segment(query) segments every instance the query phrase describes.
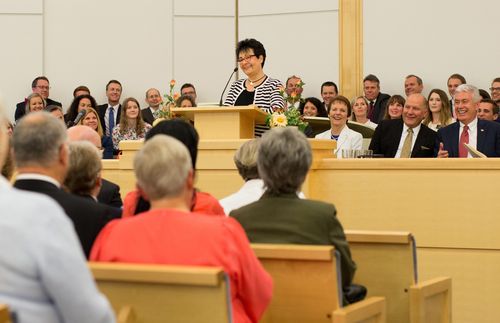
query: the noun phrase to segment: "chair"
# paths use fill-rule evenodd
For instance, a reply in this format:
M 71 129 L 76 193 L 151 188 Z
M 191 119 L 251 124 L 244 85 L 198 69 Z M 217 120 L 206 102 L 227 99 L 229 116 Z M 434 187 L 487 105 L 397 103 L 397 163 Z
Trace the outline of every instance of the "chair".
M 337 323 L 372 322 L 380 323 L 385 322 L 385 300 L 379 296 L 342 308 L 342 296 L 339 267 L 334 247 L 330 246 L 268 244 L 251 244 L 252 248 L 268 273 L 272 276 L 274 283 L 273 298 L 261 321 L 266 323 L 283 322 L 332 322 Z
M 366 286 L 368 290 L 368 295 L 385 296 L 387 303 L 387 321 L 397 323 L 401 322 L 420 323 L 440 323 L 451 322 L 451 278 L 447 277 L 438 278 L 423 282 L 418 281 L 417 259 L 415 241 L 414 237 L 408 232 L 345 230 L 352 256 L 358 267 L 353 282 Z
M 13 320 L 12 322 L 11 318 L 8 306 L 4 304 L 0 304 L 0 323 L 13 323 Z
M 222 269 L 210 267 L 199 267 L 156 265 L 145 265 L 114 263 L 88 263 L 101 292 L 107 296 L 115 311 L 118 323 L 148 323 L 187 322 L 191 323 L 202 322 L 219 322 L 224 323 L 232 321 L 231 306 L 231 301 L 228 282 Z

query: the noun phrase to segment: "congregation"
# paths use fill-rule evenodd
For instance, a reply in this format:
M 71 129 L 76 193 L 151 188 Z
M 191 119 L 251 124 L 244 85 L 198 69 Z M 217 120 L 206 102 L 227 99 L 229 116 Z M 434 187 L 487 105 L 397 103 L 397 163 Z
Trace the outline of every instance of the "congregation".
M 341 95 L 341 89 L 332 81 L 323 82 L 318 97 L 301 98 L 304 82 L 299 76 L 292 75 L 284 82 L 268 76 L 263 69 L 266 59 L 265 47 L 254 38 L 239 41 L 236 51 L 236 60 L 246 77 L 231 84 L 223 106 L 244 106 L 254 104 L 267 113 L 296 108 L 302 116 L 325 118 L 330 124 L 330 129 L 316 134 L 310 128 L 305 134 L 292 127 L 265 129 L 261 138 L 251 139 L 239 148 L 234 157 L 235 164 L 245 184 L 239 191 L 221 200 L 194 187 L 200 138 L 193 124 L 179 118 L 162 120 L 163 99 L 159 89 L 150 88 L 145 91 L 145 108 L 141 109 L 141 100 L 131 97 L 122 99 L 122 83 L 112 79 L 105 85 L 107 101 L 99 106 L 88 87 L 79 85 L 74 91 L 72 104 L 64 111 L 61 103 L 50 98 L 50 83 L 46 76 L 35 77 L 31 85 L 32 93 L 15 107 L 14 123 L 9 123 L 0 105 L 0 165 L 3 175 L 0 179 L 0 246 L 16 246 L 16 250 L 0 254 L 0 303 L 7 303 L 20 322 L 115 322 L 111 305 L 97 289 L 85 261 L 185 265 L 222 267 L 229 278 L 233 322 L 258 322 L 273 298 L 273 281 L 250 247 L 250 243 L 332 245 L 340 253 L 341 283 L 344 305 L 360 300 L 367 294 L 365 289 L 352 283 L 357 268 L 334 204 L 309 200 L 300 191 L 312 163 L 312 149 L 307 137 L 337 141 L 336 156 L 341 159 L 341 150 L 362 149 L 363 136 L 347 126 L 352 121 L 374 129 L 369 147 L 376 156 L 389 158 L 452 157 L 472 158 L 469 146 L 489 157 L 500 157 L 500 77 L 491 82 L 490 94 L 467 83 L 461 74 L 452 74 L 447 81 L 448 94 L 440 89 L 431 89 L 427 97 L 423 96 L 424 81 L 416 75 L 408 75 L 404 81 L 404 95 L 383 93 L 378 76 L 370 74 L 363 79 L 363 95 L 350 99 Z M 144 145 L 132 160 L 137 188 L 122 199 L 117 185 L 101 177 L 102 159 L 120 158 L 120 141 L 144 139 Z M 186 82 L 171 107 L 198 107 L 195 85 Z M 300 99 L 290 103 L 279 91 Z

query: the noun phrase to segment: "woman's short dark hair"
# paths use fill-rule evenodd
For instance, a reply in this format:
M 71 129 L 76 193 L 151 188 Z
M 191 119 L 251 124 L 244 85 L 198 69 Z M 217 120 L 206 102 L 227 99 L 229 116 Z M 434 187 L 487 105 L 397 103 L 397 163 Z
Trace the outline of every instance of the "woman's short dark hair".
M 343 104 L 347 106 L 348 110 L 347 113 L 347 117 L 350 117 L 352 112 L 352 107 L 350 101 L 345 97 L 341 95 L 338 95 L 331 100 L 328 106 L 328 114 L 329 114 L 331 107 L 334 104 L 332 103 L 338 102 Z
M 309 97 L 305 99 L 304 98 L 304 102 L 301 102 L 299 106 L 299 110 L 301 115 L 303 115 L 303 111 L 306 103 L 309 102 L 315 106 L 317 110 L 317 117 L 328 117 L 328 114 L 323 104 L 318 98 L 314 97 Z
M 192 107 L 197 107 L 197 106 L 193 98 L 189 95 L 182 95 L 176 100 L 175 105 L 177 107 L 181 107 L 182 102 L 185 100 L 187 100 L 191 102 Z
M 184 120 L 180 119 L 173 119 L 171 120 L 166 120 L 160 122 L 151 129 L 146 135 L 146 141 L 152 138 L 156 135 L 161 134 L 167 135 L 175 138 L 182 142 L 187 148 L 191 156 L 192 166 L 194 171 L 196 165 L 199 137 L 197 132 L 193 126 L 188 122 Z
M 245 52 L 251 49 L 252 49 L 257 58 L 261 56 L 263 57 L 262 66 L 263 68 L 265 63 L 266 57 L 266 52 L 264 47 L 263 44 L 256 40 L 252 38 L 253 39 L 245 39 L 239 42 L 236 49 L 236 59 L 238 59 L 239 55 L 241 52 Z
M 79 104 L 82 99 L 86 98 L 90 100 L 92 106 L 91 107 L 95 109 L 97 108 L 97 104 L 95 99 L 90 95 L 86 94 L 74 98 L 68 110 L 67 115 L 67 121 L 71 120 L 72 121 L 75 119 L 78 113 L 78 108 Z
M 392 95 L 388 100 L 386 105 L 385 106 L 385 110 L 383 120 L 387 120 L 390 119 L 389 110 L 389 106 L 393 104 L 399 104 L 404 107 L 404 106 L 406 102 L 405 98 L 400 95 Z

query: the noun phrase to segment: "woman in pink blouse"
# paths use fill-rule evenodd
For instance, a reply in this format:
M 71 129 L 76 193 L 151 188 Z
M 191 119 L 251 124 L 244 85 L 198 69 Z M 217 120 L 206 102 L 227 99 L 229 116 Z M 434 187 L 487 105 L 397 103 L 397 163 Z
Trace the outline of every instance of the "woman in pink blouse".
M 114 149 L 118 151 L 120 141 L 125 140 L 133 140 L 144 139 L 147 132 L 151 129 L 151 125 L 143 121 L 141 114 L 139 102 L 134 98 L 126 98 L 122 105 L 123 109 L 120 119 L 120 123 L 115 126 L 112 133 L 112 137 Z

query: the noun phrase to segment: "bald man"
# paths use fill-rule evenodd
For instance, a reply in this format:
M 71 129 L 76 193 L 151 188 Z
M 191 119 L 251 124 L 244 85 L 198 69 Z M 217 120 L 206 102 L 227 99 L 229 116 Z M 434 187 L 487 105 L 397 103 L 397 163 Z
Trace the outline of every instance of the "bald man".
M 370 144 L 370 148 L 374 154 L 383 155 L 388 158 L 415 158 L 434 157 L 434 148 L 436 133 L 421 123 L 429 112 L 427 100 L 420 94 L 410 94 L 403 109 L 402 119 L 384 120 L 380 123 L 376 129 Z
M 114 207 L 121 208 L 123 204 L 120 193 L 120 187 L 116 184 L 109 181 L 101 177 L 102 183 L 101 189 L 97 197 L 98 202 L 109 205 Z M 99 150 L 102 150 L 101 139 L 97 132 L 91 128 L 87 126 L 77 125 L 72 127 L 67 130 L 68 138 L 71 141 L 88 141 L 95 145 Z

